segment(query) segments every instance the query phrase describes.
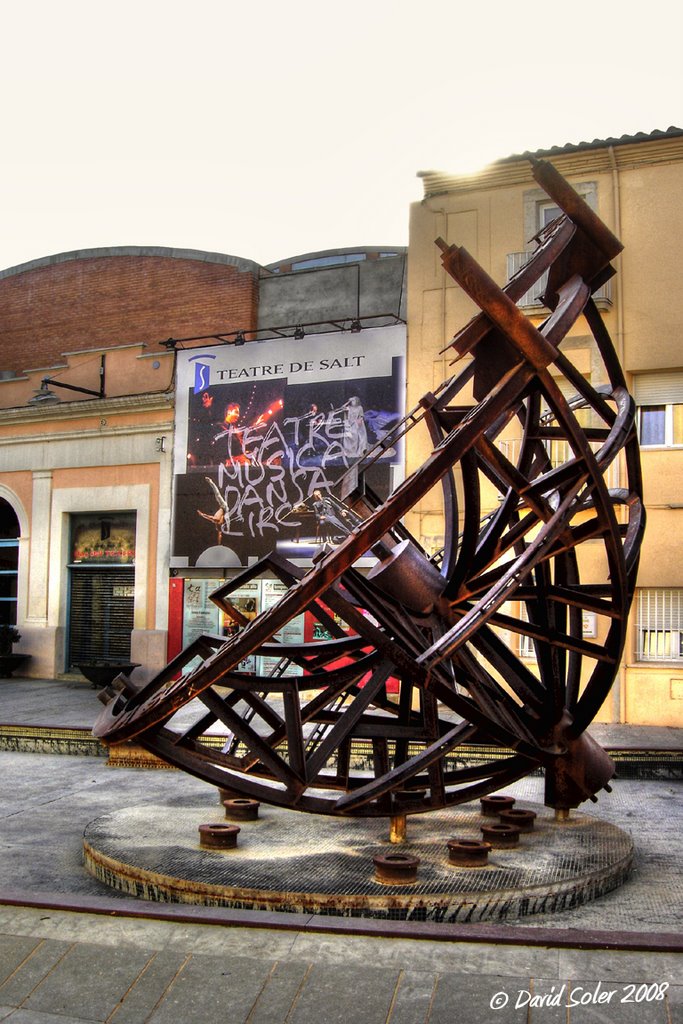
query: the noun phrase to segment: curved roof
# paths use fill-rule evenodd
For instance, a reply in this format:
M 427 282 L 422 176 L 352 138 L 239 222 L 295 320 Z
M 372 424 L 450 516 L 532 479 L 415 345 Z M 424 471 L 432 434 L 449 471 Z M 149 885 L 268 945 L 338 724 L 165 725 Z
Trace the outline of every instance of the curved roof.
M 0 271 L 0 279 L 13 276 L 37 269 L 71 261 L 117 257 L 152 257 L 194 261 L 233 266 L 243 272 L 257 273 L 262 267 L 253 261 L 225 254 L 199 250 L 158 246 L 111 246 L 69 251 L 43 257 Z

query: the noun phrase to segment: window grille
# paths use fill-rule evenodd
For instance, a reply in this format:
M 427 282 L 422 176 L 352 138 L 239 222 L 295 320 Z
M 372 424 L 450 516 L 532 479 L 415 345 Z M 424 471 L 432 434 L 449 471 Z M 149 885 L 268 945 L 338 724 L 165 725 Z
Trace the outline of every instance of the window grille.
M 67 667 L 95 660 L 109 660 L 128 661 L 130 657 L 131 634 L 134 626 L 134 594 L 135 572 L 134 567 L 101 565 L 70 566 L 70 604 Z
M 638 591 L 636 661 L 672 661 L 683 660 L 683 588 L 677 589 L 642 589 Z

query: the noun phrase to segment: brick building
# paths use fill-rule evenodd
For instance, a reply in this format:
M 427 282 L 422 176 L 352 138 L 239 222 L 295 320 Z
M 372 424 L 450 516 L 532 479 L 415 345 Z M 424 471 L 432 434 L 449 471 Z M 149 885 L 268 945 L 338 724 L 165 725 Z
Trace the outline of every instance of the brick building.
M 348 331 L 351 322 L 363 328 L 400 322 L 404 296 L 404 251 L 367 249 L 310 254 L 268 267 L 223 254 L 156 248 L 126 247 L 62 253 L 0 272 L 0 621 L 17 625 L 22 637 L 15 650 L 31 655 L 22 672 L 37 678 L 52 677 L 90 660 L 133 660 L 140 680 L 166 663 L 170 645 L 182 642 L 183 592 L 191 578 L 205 596 L 213 578 L 225 575 L 226 565 L 198 567 L 188 558 L 170 573 L 171 559 L 177 362 L 186 350 L 240 354 L 257 352 L 251 342 L 263 342 L 272 354 L 294 335 Z M 260 297 L 266 314 L 259 318 Z

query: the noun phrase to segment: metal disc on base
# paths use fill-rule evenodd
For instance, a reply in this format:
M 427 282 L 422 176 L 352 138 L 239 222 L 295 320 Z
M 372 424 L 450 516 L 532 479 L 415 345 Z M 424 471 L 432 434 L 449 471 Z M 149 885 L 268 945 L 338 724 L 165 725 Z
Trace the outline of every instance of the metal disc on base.
M 227 854 L 198 848 L 197 833 L 210 805 L 122 808 L 94 820 L 86 829 L 84 841 L 85 866 L 92 875 L 117 890 L 150 900 L 317 914 L 451 922 L 513 920 L 533 914 L 559 912 L 606 894 L 621 884 L 629 873 L 633 852 L 631 837 L 617 827 L 588 815 L 576 814 L 567 822 L 555 823 L 553 811 L 535 804 L 536 828 L 511 849 L 491 849 L 486 863 L 474 869 L 450 862 L 447 841 L 455 833 L 462 839 L 481 840 L 479 803 L 410 817 L 409 842 L 398 849 L 388 841 L 386 822 L 303 815 L 279 808 L 266 808 L 255 822 L 242 822 L 238 846 Z M 399 857 L 420 861 L 415 881 L 383 883 L 376 880 L 373 859 Z

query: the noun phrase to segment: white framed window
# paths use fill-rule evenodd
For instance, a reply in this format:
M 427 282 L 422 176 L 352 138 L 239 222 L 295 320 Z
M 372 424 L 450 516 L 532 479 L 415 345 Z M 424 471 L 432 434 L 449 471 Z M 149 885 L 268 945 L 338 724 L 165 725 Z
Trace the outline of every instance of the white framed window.
M 683 588 L 649 588 L 637 590 L 636 649 L 636 661 L 683 661 Z
M 536 656 L 535 645 L 533 639 L 525 634 L 521 634 L 519 638 L 519 657 L 524 660 L 534 660 Z
M 524 192 L 523 201 L 523 225 L 525 246 L 533 248 L 531 241 L 536 234 L 560 215 L 560 210 L 543 189 L 536 188 Z M 574 189 L 596 213 L 598 208 L 598 198 L 597 181 L 586 181 L 572 184 Z
M 507 274 L 508 280 L 528 263 L 537 247 L 536 236 L 561 215 L 562 211 L 543 189 L 534 189 L 523 192 L 523 224 L 524 250 L 507 253 Z M 542 299 L 547 283 L 547 271 L 517 303 L 520 308 L 534 311 L 544 308 Z M 573 187 L 593 211 L 597 212 L 598 206 L 597 182 L 589 181 L 573 184 Z M 612 300 L 611 281 L 607 281 L 595 293 L 593 297 L 600 308 L 611 306 Z
M 683 403 L 665 404 L 639 407 L 639 435 L 641 447 L 658 446 L 671 447 L 683 445 Z
M 634 376 L 633 391 L 635 400 L 638 406 L 638 427 L 641 447 L 670 447 L 683 446 L 683 371 L 668 370 L 641 374 Z
M 561 209 L 551 201 L 546 202 L 539 202 L 536 204 L 537 216 L 537 229 L 541 230 L 549 225 L 562 214 Z

